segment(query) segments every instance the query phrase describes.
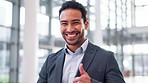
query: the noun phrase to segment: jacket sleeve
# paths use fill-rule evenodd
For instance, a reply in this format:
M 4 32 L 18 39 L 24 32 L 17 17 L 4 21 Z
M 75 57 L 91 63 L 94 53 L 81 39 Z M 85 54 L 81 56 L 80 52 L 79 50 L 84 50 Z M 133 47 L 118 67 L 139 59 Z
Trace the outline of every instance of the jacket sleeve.
M 37 82 L 38 83 L 47 83 L 47 79 L 48 75 L 47 72 L 47 68 L 48 58 L 47 58 L 41 69 L 39 73 L 39 78 Z
M 92 79 L 92 83 L 103 83 L 101 82 L 100 82 L 94 79 Z
M 121 73 L 116 60 L 113 53 L 112 52 L 110 56 L 108 56 L 106 67 L 105 76 L 105 83 L 125 83 L 122 73 Z

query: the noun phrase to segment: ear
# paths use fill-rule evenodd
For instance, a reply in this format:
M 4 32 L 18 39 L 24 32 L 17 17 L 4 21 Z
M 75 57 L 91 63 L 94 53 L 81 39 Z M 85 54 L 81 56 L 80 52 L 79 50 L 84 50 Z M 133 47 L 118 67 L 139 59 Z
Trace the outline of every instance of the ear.
M 90 21 L 86 20 L 85 25 L 85 30 L 88 30 L 89 26 L 89 22 Z

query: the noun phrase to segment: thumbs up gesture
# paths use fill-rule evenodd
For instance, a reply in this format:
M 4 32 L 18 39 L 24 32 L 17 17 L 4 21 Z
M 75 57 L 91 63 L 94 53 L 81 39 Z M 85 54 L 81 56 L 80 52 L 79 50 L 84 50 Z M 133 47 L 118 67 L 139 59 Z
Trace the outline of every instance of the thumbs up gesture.
M 82 62 L 79 67 L 80 75 L 81 76 L 77 77 L 73 80 L 73 83 L 92 83 L 91 80 L 91 79 L 85 70 L 84 70 Z

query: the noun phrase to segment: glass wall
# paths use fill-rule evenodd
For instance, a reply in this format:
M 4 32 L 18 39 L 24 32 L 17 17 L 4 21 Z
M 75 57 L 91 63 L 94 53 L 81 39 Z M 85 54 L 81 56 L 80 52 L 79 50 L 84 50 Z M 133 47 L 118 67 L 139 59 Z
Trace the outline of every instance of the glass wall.
M 147 20 L 148 22 L 148 15 L 147 17 L 148 11 L 147 12 L 148 8 L 148 0 L 135 0 L 135 8 L 136 12 L 135 10 L 136 16 L 136 26 L 148 26 Z
M 118 61 L 120 67 L 122 71 L 124 71 L 124 67 L 123 63 L 125 52 L 122 51 L 124 51 L 124 47 L 123 46 L 127 44 L 128 40 L 129 39 L 125 39 L 128 38 L 127 29 L 131 27 L 131 0 L 101 0 L 101 22 L 100 20 L 102 31 L 103 29 L 103 40 L 106 47 L 108 47 L 108 49 L 114 52 L 115 52 L 116 57 Z
M 140 30 L 141 29 L 145 30 L 143 28 L 143 27 L 147 27 L 148 29 L 146 21 L 147 15 L 144 14 L 147 14 L 148 1 L 146 0 L 101 0 L 101 9 L 103 9 L 101 12 L 101 27 L 104 31 L 103 36 L 104 42 L 109 46 L 108 49 L 114 51 L 118 60 L 118 62 L 122 71 L 124 72 L 131 71 L 129 72 L 133 74 L 131 75 L 140 76 L 147 75 L 147 66 L 148 68 L 146 61 L 143 59 L 147 59 L 148 52 L 147 54 L 146 49 L 148 46 L 146 40 L 147 42 L 147 32 L 145 33 Z M 136 32 L 133 32 L 129 31 L 129 28 L 135 28 Z M 136 11 L 132 11 L 132 6 L 134 6 L 134 10 Z M 132 25 L 132 20 L 135 21 Z M 134 15 L 131 15 L 132 14 Z M 146 31 L 146 28 L 145 29 Z M 146 58 L 143 58 L 144 57 Z
M 132 6 L 131 2 L 134 0 L 100 0 L 100 6 L 101 10 L 100 15 L 100 22 L 102 31 L 103 39 L 103 43 L 102 47 L 111 51 L 115 52 L 115 56 L 123 73 L 130 71 L 131 75 L 140 76 L 147 76 L 148 74 L 148 54 L 147 50 L 148 44 L 148 36 L 147 32 L 145 33 L 139 32 L 133 33 L 129 32 L 130 28 L 136 28 L 135 30 L 137 31 L 141 31 L 144 27 L 148 27 L 147 20 L 148 18 L 147 13 L 148 15 L 147 9 L 148 11 L 148 1 L 146 0 L 135 0 L 135 11 L 132 11 Z M 12 77 L 16 77 L 17 79 L 17 74 L 20 74 L 19 75 L 18 79 L 20 83 L 22 82 L 22 58 L 24 54 L 23 50 L 24 32 L 25 15 L 24 0 L 0 0 L 0 56 L 0 83 L 3 82 L 7 82 L 13 79 Z M 55 52 L 59 49 L 65 45 L 65 42 L 61 36 L 60 31 L 60 25 L 58 15 L 58 11 L 62 3 L 63 2 L 68 0 L 39 0 L 39 4 L 37 16 L 37 26 L 39 41 L 39 48 L 38 55 L 39 61 L 38 60 L 39 67 L 39 71 L 46 58 L 50 53 Z M 95 6 L 96 0 L 76 0 L 84 5 L 88 11 L 88 18 L 90 22 L 90 28 L 87 35 L 92 42 L 93 42 L 93 36 L 95 36 L 94 32 L 96 29 L 96 22 L 97 18 L 95 16 L 96 11 Z M 135 22 L 133 27 L 132 20 L 133 20 L 132 16 L 134 16 L 131 14 L 135 14 L 134 20 Z M 20 8 L 16 11 L 15 7 L 16 7 Z M 14 62 L 16 66 L 12 67 Z M 21 2 L 16 2 L 14 1 L 19 1 Z M 15 68 L 16 70 L 18 72 L 15 72 Z M 16 50 L 13 49 L 16 48 Z
M 12 3 L 10 2 L 1 0 L 0 3 L 0 13 L 1 11 L 0 16 L 0 83 L 4 82 L 8 82 L 9 78 L 9 73 L 10 69 L 9 64 L 10 66 L 9 62 L 10 64 L 10 48 L 11 40 L 10 42 L 11 38 L 11 31 L 12 27 L 11 29 L 12 21 Z

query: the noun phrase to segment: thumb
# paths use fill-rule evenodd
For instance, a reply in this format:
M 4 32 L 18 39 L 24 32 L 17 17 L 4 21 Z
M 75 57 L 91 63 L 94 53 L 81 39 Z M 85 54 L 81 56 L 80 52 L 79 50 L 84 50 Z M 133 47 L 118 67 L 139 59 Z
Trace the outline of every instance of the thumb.
M 85 74 L 86 72 L 83 67 L 83 66 L 82 62 L 79 66 L 79 70 L 81 75 Z

